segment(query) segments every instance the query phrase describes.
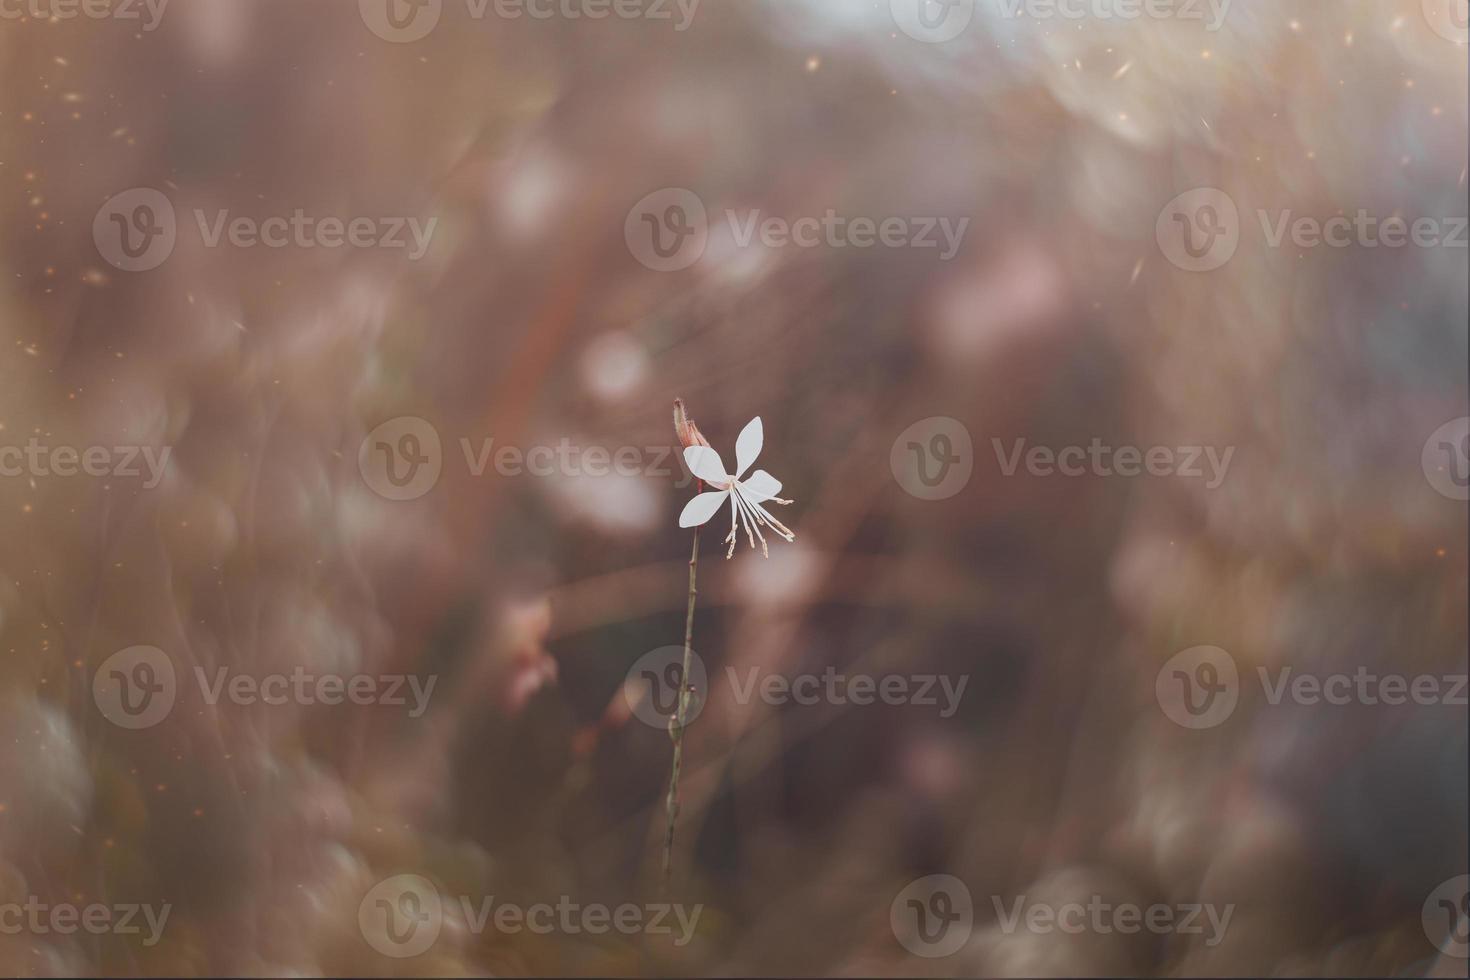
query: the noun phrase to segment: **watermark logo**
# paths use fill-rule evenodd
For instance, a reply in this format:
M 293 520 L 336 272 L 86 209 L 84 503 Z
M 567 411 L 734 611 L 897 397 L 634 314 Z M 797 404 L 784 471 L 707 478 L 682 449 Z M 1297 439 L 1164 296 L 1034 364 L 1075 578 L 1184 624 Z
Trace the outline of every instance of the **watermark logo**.
M 358 911 L 359 928 L 365 940 L 376 951 L 391 958 L 407 958 L 421 955 L 429 949 L 438 938 L 443 926 L 443 902 L 437 889 L 428 879 L 412 874 L 398 874 L 378 883 L 363 898 Z
M 724 209 L 723 216 L 728 242 L 737 249 L 835 249 L 906 248 L 938 250 L 939 261 L 949 261 L 958 253 L 972 219 L 951 217 L 847 216 L 829 207 L 824 213 L 788 217 L 768 214 L 757 209 Z M 711 229 L 708 209 L 695 193 L 681 188 L 667 188 L 643 197 L 627 214 L 624 229 L 626 246 L 640 263 L 656 272 L 682 271 L 699 261 L 706 249 Z
M 1316 673 L 1285 666 L 1273 670 L 1259 665 L 1254 671 L 1266 706 L 1276 707 L 1285 701 L 1300 706 L 1437 706 L 1466 706 L 1467 675 L 1461 674 L 1379 674 L 1360 664 L 1351 672 Z M 1243 689 L 1236 663 L 1227 651 L 1214 646 L 1199 646 L 1180 652 L 1168 660 L 1156 675 L 1155 689 L 1159 705 L 1169 719 L 1188 729 L 1208 729 L 1220 725 L 1233 714 Z
M 675 718 L 680 697 L 687 696 L 684 723 L 687 727 L 701 714 L 708 691 L 707 672 L 702 659 L 691 649 L 688 676 L 684 671 L 684 648 L 680 646 L 664 646 L 643 655 L 628 669 L 622 689 L 622 694 L 629 709 L 639 720 L 654 728 L 668 729 Z
M 668 464 L 682 459 L 673 446 L 622 446 L 611 448 L 601 445 L 578 445 L 563 435 L 556 444 L 541 443 L 525 448 L 510 444 L 496 445 L 493 437 L 482 437 L 477 443 L 466 437 L 459 438 L 459 445 L 468 473 L 474 477 L 482 477 L 490 470 L 500 476 L 513 478 L 527 475 L 540 478 L 558 475 L 570 477 L 642 476 L 664 478 L 680 476 L 674 487 L 681 489 L 692 484 L 696 478 L 682 465 L 677 471 Z
M 24 446 L 12 445 L 0 446 L 0 477 L 67 478 L 80 474 L 100 478 L 129 478 L 145 476 L 143 489 L 155 489 L 163 479 L 173 447 L 133 446 L 90 446 L 85 449 L 67 445 L 51 446 L 32 436 Z
M 952 955 L 964 946 L 972 934 L 974 918 L 972 897 L 965 883 L 953 875 L 937 874 L 917 879 L 909 884 L 895 897 L 890 908 L 890 925 L 895 937 L 904 948 L 914 955 L 926 958 L 942 958 Z
M 1470 219 L 1463 217 L 1406 217 L 1397 213 L 1383 217 L 1360 208 L 1351 215 L 1341 213 L 1325 217 L 1302 215 L 1288 209 L 1255 209 L 1264 245 L 1270 249 L 1293 248 L 1301 251 L 1325 247 L 1333 249 L 1466 248 L 1470 243 Z M 1163 253 L 1174 266 L 1192 272 L 1210 272 L 1223 266 L 1236 254 L 1243 232 L 1239 211 L 1232 197 L 1215 188 L 1198 188 L 1176 197 L 1160 213 L 1156 226 L 1156 237 Z
M 687 269 L 702 258 L 708 242 L 709 229 L 707 212 L 701 199 L 691 191 L 681 188 L 664 188 L 645 196 L 634 205 L 625 219 L 624 234 L 628 249 L 638 262 L 653 271 L 672 272 Z
M 173 906 L 168 902 L 156 907 L 150 904 L 128 903 L 109 904 L 95 903 L 80 906 L 72 903 L 50 904 L 31 894 L 24 902 L 0 902 L 0 935 L 18 936 L 73 935 L 80 931 L 93 936 L 109 935 L 142 936 L 141 945 L 151 948 L 159 942 Z
M 876 675 L 859 672 L 845 673 L 830 665 L 820 673 L 781 674 L 752 665 L 743 672 L 732 666 L 725 667 L 725 678 L 733 703 L 744 706 L 756 701 L 772 707 L 830 705 L 834 706 L 905 705 L 935 708 L 941 718 L 954 717 L 970 678 L 931 674 L 894 674 Z M 626 674 L 622 692 L 629 710 L 643 722 L 658 729 L 668 728 L 676 712 L 681 694 L 687 696 L 686 725 L 698 717 L 708 700 L 707 670 L 701 658 L 691 650 L 688 678 L 684 675 L 682 646 L 665 646 L 650 652 L 636 661 Z
M 557 19 L 573 21 L 588 20 L 602 20 L 612 17 L 622 20 L 675 21 L 673 29 L 677 34 L 686 31 L 692 23 L 702 0 L 466 0 L 470 16 L 476 19 L 483 18 L 490 7 L 498 18 L 510 20 L 526 18 L 543 21 Z
M 410 719 L 423 716 L 439 678 L 400 674 L 354 674 L 318 673 L 299 665 L 287 673 L 278 672 L 257 676 L 221 666 L 208 670 L 196 665 L 191 673 L 205 704 L 215 707 L 222 701 L 241 706 L 377 705 L 407 708 Z M 176 668 L 165 652 L 153 646 L 133 646 L 113 654 L 98 669 L 93 678 L 93 698 L 104 717 L 125 729 L 144 729 L 160 723 L 171 713 L 180 692 Z
M 405 250 L 408 261 L 418 261 L 427 253 L 438 224 L 437 216 L 421 222 L 417 217 L 394 216 L 378 218 L 360 216 L 345 220 L 335 216 L 318 217 L 296 207 L 289 215 L 275 215 L 260 219 L 248 216 L 231 217 L 229 209 L 220 209 L 211 213 L 196 208 L 192 213 L 204 247 L 212 249 L 227 244 L 234 248 L 247 249 L 263 246 L 270 249 L 297 248 Z
M 1008 443 L 999 437 L 990 440 L 998 472 L 1008 479 L 1023 471 L 1032 477 L 1151 477 L 1201 480 L 1208 490 L 1218 489 L 1226 479 L 1236 447 L 1109 445 L 1096 436 L 1088 443 L 1056 447 L 1030 444 L 1022 437 Z M 970 434 L 963 424 L 949 417 L 930 417 L 912 425 L 899 435 L 890 449 L 890 468 L 901 487 L 911 495 L 928 500 L 946 499 L 964 490 L 973 473 L 975 459 Z
M 491 924 L 498 933 L 512 935 L 528 932 L 538 935 L 558 933 L 565 935 L 601 935 L 615 933 L 626 936 L 642 935 L 671 937 L 673 947 L 682 948 L 692 941 L 704 908 L 702 904 L 689 906 L 679 903 L 624 903 L 614 906 L 598 903 L 581 903 L 564 894 L 554 902 L 537 902 L 524 905 L 496 900 L 495 896 L 474 897 L 462 894 L 458 900 L 463 919 L 472 935 L 481 935 Z
M 289 213 L 265 217 L 233 216 L 227 208 L 210 212 L 197 208 L 190 212 L 204 248 L 214 249 L 226 245 L 236 248 L 362 249 L 405 250 L 409 261 L 417 261 L 426 254 L 438 224 L 437 216 L 421 222 L 417 217 L 356 217 L 316 216 L 298 208 Z M 94 240 L 101 256 L 118 269 L 139 273 L 159 267 L 171 256 L 178 241 L 179 225 L 174 207 L 166 196 L 152 188 L 135 188 L 110 198 L 97 212 L 93 225 Z
M 1195 730 L 1212 728 L 1221 724 L 1232 715 L 1238 703 L 1240 692 L 1239 675 L 1235 661 L 1227 651 L 1215 646 L 1196 646 L 1177 653 L 1163 665 L 1156 676 L 1155 693 L 1160 707 L 1169 719 L 1182 727 Z
M 164 720 L 172 710 L 177 694 L 177 681 L 173 663 L 160 648 L 139 644 L 114 653 L 100 665 L 93 677 L 92 688 L 95 703 L 104 717 L 120 727 L 133 730 L 149 728 Z
M 922 500 L 937 501 L 955 496 L 967 486 L 973 474 L 974 464 L 973 443 L 968 429 L 955 418 L 936 416 L 921 420 L 909 426 L 895 440 L 890 451 L 890 468 L 900 487 L 911 495 Z
M 1087 476 L 1132 478 L 1143 475 L 1204 480 L 1205 489 L 1215 490 L 1224 482 L 1236 447 L 1192 446 L 1110 446 L 1095 436 L 1088 446 L 1072 445 L 1056 449 L 1045 446 L 1027 446 L 1026 439 L 1016 439 L 1008 450 L 1000 438 L 991 438 L 992 448 L 1002 475 L 1013 477 L 1023 465 L 1028 474 L 1039 477 L 1058 475 L 1069 477 Z
M 398 874 L 374 885 L 359 905 L 358 924 L 365 941 L 379 953 L 394 958 L 408 958 L 426 953 L 440 937 L 448 910 L 453 908 L 469 933 L 478 936 L 490 929 L 505 935 L 531 934 L 602 935 L 606 934 L 668 936 L 675 947 L 683 947 L 692 940 L 705 906 L 674 903 L 623 904 L 581 903 L 564 894 L 555 901 L 521 904 L 497 900 L 496 896 L 442 896 L 433 883 L 420 875 Z
M 633 477 L 676 478 L 675 488 L 691 486 L 696 479 L 682 464 L 682 457 L 672 445 L 633 446 L 581 445 L 564 436 L 555 443 L 540 443 L 526 447 L 498 442 L 494 437 L 460 437 L 456 442 L 468 476 L 480 479 L 491 473 L 505 478 L 560 476 L 574 478 Z M 438 429 L 422 418 L 404 415 L 379 425 L 361 441 L 358 452 L 359 472 L 370 489 L 389 500 L 410 500 L 423 496 L 435 486 L 446 463 Z
M 115 20 L 125 22 L 141 21 L 141 31 L 152 32 L 159 26 L 170 0 L 0 0 L 0 20 L 17 20 L 25 18 L 43 22 L 72 20 L 80 16 L 92 20 Z
M 260 704 L 275 706 L 293 704 L 301 706 L 351 704 L 361 706 L 378 705 L 408 708 L 408 717 L 418 719 L 426 711 L 438 679 L 436 675 L 428 675 L 426 680 L 416 675 L 388 674 L 383 675 L 316 673 L 298 665 L 289 673 L 274 673 L 258 676 L 234 671 L 224 666 L 215 668 L 211 674 L 197 665 L 193 673 L 204 701 L 214 707 L 223 699 L 235 705 L 248 706 Z
M 151 188 L 133 188 L 117 194 L 104 203 L 95 216 L 93 224 L 93 238 L 99 253 L 108 263 L 124 272 L 143 272 L 157 268 L 171 256 L 177 241 L 177 221 L 173 205 L 163 193 Z
M 1020 927 L 1033 934 L 1048 935 L 1058 932 L 1071 935 L 1090 933 L 1105 935 L 1113 933 L 1134 934 L 1145 932 L 1157 935 L 1204 935 L 1204 946 L 1215 947 L 1223 940 L 1235 908 L 1233 903 L 1220 907 L 1208 903 L 1152 904 L 1145 907 L 1132 903 L 1113 903 L 1094 893 L 1086 902 L 1074 901 L 1054 904 L 1028 901 L 1027 896 L 1017 896 L 1008 904 L 999 896 L 991 896 L 1001 931 L 1009 936 Z
M 1396 214 L 1383 219 L 1364 209 L 1358 209 L 1352 217 L 1340 214 L 1323 219 L 1308 215 L 1298 215 L 1289 208 L 1273 213 L 1259 208 L 1256 213 L 1266 244 L 1273 250 L 1289 243 L 1293 248 L 1305 250 L 1325 246 L 1335 249 L 1355 247 L 1369 249 L 1384 248 L 1400 248 L 1410 245 L 1420 248 L 1466 248 L 1470 241 L 1466 234 L 1470 219 L 1459 217 L 1442 219 L 1422 216 L 1412 220 Z
M 671 21 L 675 32 L 682 33 L 691 26 L 701 0 L 465 0 L 465 14 L 477 22 L 492 14 L 499 19 L 514 21 L 525 19 L 536 21 L 562 20 L 575 22 L 584 20 L 597 21 L 613 18 L 623 20 Z M 443 0 L 359 0 L 359 13 L 365 25 L 379 38 L 394 43 L 409 43 L 423 39 L 437 27 L 442 13 Z
M 1412 703 L 1419 706 L 1443 705 L 1466 706 L 1466 675 L 1414 675 L 1374 673 L 1360 664 L 1352 674 L 1337 672 L 1328 674 L 1298 673 L 1291 667 L 1282 667 L 1273 673 L 1263 666 L 1256 671 L 1268 705 L 1277 706 L 1287 697 L 1293 704 L 1344 706 L 1354 704 L 1372 706 L 1381 705 L 1398 706 Z
M 840 673 L 830 665 L 821 674 L 805 673 L 790 677 L 777 673 L 763 672 L 759 666 L 752 666 L 742 680 L 735 667 L 726 667 L 727 678 L 736 704 L 747 705 L 757 696 L 765 705 L 778 706 L 789 704 L 808 706 L 820 704 L 865 706 L 880 703 L 891 706 L 911 705 L 938 708 L 939 717 L 947 719 L 955 715 L 969 679 L 967 675 L 956 677 L 932 674 L 888 674 L 879 676 L 863 673 Z
M 1436 430 L 1425 443 L 1421 456 L 1421 463 L 1424 474 L 1431 487 L 1447 498 L 1459 501 L 1470 501 L 1470 417 L 1462 417 L 1447 422 Z
M 1427 22 L 1435 33 L 1456 44 L 1465 45 L 1470 39 L 1470 0 L 1422 0 L 1422 10 Z
M 1426 936 L 1443 954 L 1462 959 L 1470 958 L 1470 875 L 1461 875 L 1441 883 L 1427 898 L 1421 910 L 1421 922 Z
M 928 43 L 943 43 L 954 39 L 964 32 L 969 25 L 975 13 L 975 0 L 890 0 L 890 9 L 894 22 L 904 34 L 915 40 Z
M 437 483 L 442 471 L 443 455 L 438 431 L 431 423 L 419 417 L 401 416 L 384 422 L 368 433 L 359 446 L 358 459 L 359 472 L 371 490 L 388 500 L 401 501 L 416 499 L 428 493 Z
M 888 216 L 881 219 L 863 216 L 849 218 L 830 208 L 821 216 L 809 215 L 791 219 L 765 214 L 759 209 L 750 209 L 743 212 L 727 209 L 724 213 L 732 242 L 740 249 L 750 248 L 757 240 L 766 250 L 793 247 L 804 249 L 823 247 L 835 249 L 856 248 L 939 248 L 939 261 L 949 261 L 958 253 L 970 223 L 970 218 Z
M 1215 188 L 1205 187 L 1191 190 L 1179 195 L 1169 202 L 1160 213 L 1156 223 L 1156 240 L 1166 259 L 1180 269 L 1193 272 L 1207 272 L 1222 268 L 1234 255 L 1240 242 L 1240 227 L 1239 214 L 1234 201 L 1224 192 Z
M 1206 31 L 1215 32 L 1222 28 L 1232 0 L 996 0 L 1005 19 L 1025 18 L 1044 21 L 1056 19 L 1079 21 L 1086 19 L 1134 21 L 1143 18 L 1158 20 L 1203 21 Z
M 426 37 L 437 25 L 442 14 L 443 0 L 358 0 L 359 11 L 361 18 L 370 31 L 381 39 L 393 43 L 410 43 Z

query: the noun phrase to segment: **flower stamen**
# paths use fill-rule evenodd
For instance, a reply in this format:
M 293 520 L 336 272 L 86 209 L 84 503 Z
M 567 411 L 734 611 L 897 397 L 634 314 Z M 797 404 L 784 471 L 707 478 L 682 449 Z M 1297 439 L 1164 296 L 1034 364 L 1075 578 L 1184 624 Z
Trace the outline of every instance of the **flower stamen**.
M 755 535 L 759 538 L 764 558 L 769 556 L 767 541 L 759 528 L 762 522 L 753 509 L 753 505 L 747 501 L 737 485 L 732 495 L 739 501 L 742 515 L 745 520 L 748 537 L 753 525 Z M 754 548 L 754 539 L 750 545 Z
M 796 536 L 778 520 L 771 515 L 760 503 L 747 502 L 759 520 L 789 542 L 794 542 Z M 785 504 L 791 501 L 780 501 Z

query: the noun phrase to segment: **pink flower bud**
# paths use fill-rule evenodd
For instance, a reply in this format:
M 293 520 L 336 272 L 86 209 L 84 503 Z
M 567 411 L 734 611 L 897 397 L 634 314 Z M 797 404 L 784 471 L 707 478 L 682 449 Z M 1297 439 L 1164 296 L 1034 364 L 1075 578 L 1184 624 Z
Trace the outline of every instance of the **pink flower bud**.
M 674 406 L 674 424 L 676 435 L 681 445 L 685 448 L 693 446 L 701 446 L 710 447 L 708 442 L 688 415 L 682 399 L 675 399 Z

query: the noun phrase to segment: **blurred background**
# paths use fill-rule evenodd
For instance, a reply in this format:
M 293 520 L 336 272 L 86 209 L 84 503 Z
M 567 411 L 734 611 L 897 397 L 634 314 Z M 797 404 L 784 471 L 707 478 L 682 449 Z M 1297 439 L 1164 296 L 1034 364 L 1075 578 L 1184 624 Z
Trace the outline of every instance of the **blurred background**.
M 0 475 L 0 904 L 169 906 L 162 934 L 0 927 L 3 975 L 1464 976 L 1465 961 L 1431 936 L 1432 892 L 1467 872 L 1465 703 L 1271 703 L 1257 672 L 1465 677 L 1467 510 L 1454 450 L 1467 409 L 1466 56 L 1463 7 L 1410 0 L 1234 0 L 1222 16 L 1067 17 L 1008 0 L 908 9 L 898 0 L 707 0 L 594 19 L 585 1 L 537 18 L 461 0 L 180 0 L 80 14 L 64 0 L 7 0 L 0 37 L 0 447 L 44 446 Z M 731 468 L 737 434 L 757 415 L 796 541 L 724 556 L 725 510 L 703 530 L 692 644 L 708 674 L 685 738 L 672 876 L 661 873 L 672 743 L 639 694 L 639 658 L 684 640 L 691 533 L 676 522 L 690 494 L 670 413 L 678 396 Z M 692 936 L 474 928 L 448 900 L 431 946 L 398 956 L 367 896 L 399 874 L 498 902 L 701 906 Z M 741 703 L 731 679 L 827 670 L 967 679 L 955 712 L 915 703 Z M 1007 930 L 997 909 L 1027 901 L 1231 906 L 1224 935 Z M 1217 447 L 1234 451 L 1222 480 L 1001 466 L 1017 439 L 1029 446 Z M 1459 247 L 1273 247 L 1272 227 L 1289 214 L 1459 219 Z M 209 695 L 196 677 L 293 675 L 434 680 L 422 707 Z M 744 238 L 751 213 L 787 221 L 827 215 L 966 224 L 956 249 Z M 974 920 L 949 956 L 924 956 L 896 922 L 909 883 L 943 873 L 968 887 Z M 1196 188 L 1218 188 L 1237 207 L 1228 261 L 1200 270 L 1168 243 L 1171 200 Z M 1171 657 L 1217 646 L 1239 670 L 1234 711 L 1189 728 L 1169 701 Z M 295 215 L 374 222 L 361 244 L 260 246 L 229 223 Z M 902 465 L 909 442 L 956 454 L 964 476 L 938 500 Z M 107 708 L 155 686 L 173 668 L 167 706 L 145 720 Z M 495 458 L 501 448 L 563 450 L 541 468 Z M 632 450 L 623 468 L 592 464 L 588 447 Z M 103 449 L 91 474 L 55 448 Z M 1207 234 L 1220 210 L 1184 215 Z

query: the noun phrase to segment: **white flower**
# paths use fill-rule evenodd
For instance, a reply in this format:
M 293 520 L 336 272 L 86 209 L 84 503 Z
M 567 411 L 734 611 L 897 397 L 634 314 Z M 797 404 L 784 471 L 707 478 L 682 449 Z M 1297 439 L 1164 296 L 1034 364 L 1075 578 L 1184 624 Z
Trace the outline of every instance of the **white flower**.
M 768 556 L 766 540 L 760 528 L 764 526 L 791 543 L 796 536 L 761 506 L 769 501 L 784 505 L 792 503 L 777 496 L 782 488 L 781 483 L 764 470 L 757 470 L 748 478 L 742 478 L 763 447 L 763 424 L 758 416 L 748 423 L 736 439 L 737 469 L 733 476 L 726 472 L 721 458 L 715 450 L 707 446 L 695 445 L 684 448 L 684 460 L 694 475 L 715 489 L 695 496 L 684 508 L 679 519 L 680 528 L 700 527 L 714 517 L 728 496 L 732 515 L 732 529 L 724 541 L 728 544 L 727 559 L 733 555 L 739 526 L 743 523 L 753 549 L 758 538 L 764 554 Z

